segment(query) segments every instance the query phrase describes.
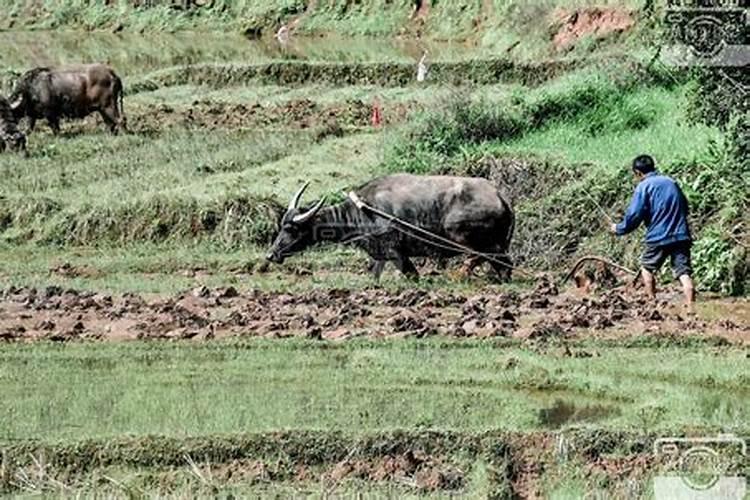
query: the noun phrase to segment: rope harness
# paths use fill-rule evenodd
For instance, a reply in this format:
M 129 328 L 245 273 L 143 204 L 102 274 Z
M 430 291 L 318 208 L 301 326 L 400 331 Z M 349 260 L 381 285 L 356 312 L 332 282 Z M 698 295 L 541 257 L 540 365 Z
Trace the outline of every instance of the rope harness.
M 355 205 L 361 211 L 368 211 L 393 223 L 395 229 L 411 237 L 423 242 L 442 249 L 459 253 L 473 255 L 528 276 L 533 278 L 535 275 L 516 267 L 509 263 L 499 259 L 504 258 L 509 258 L 508 254 L 488 253 L 478 251 L 449 239 L 436 234 L 369 205 L 363 201 L 353 192 L 349 192 L 347 196 Z M 419 235 L 426 235 L 426 238 Z
M 366 203 L 353 192 L 349 192 L 347 196 L 361 212 L 367 211 L 385 219 L 391 223 L 395 229 L 413 238 L 436 247 L 459 253 L 473 255 L 517 272 L 528 277 L 536 278 L 539 274 L 526 271 L 500 259 L 510 257 L 506 254 L 488 253 L 478 251 L 403 220 L 393 215 L 378 209 Z M 578 269 L 584 262 L 593 260 L 606 264 L 626 273 L 633 275 L 637 278 L 638 273 L 602 257 L 589 255 L 580 258 L 565 276 L 560 283 L 564 283 L 573 276 Z M 356 237 L 346 241 L 345 243 L 351 243 L 361 239 L 384 234 L 387 230 L 376 234 L 372 233 Z

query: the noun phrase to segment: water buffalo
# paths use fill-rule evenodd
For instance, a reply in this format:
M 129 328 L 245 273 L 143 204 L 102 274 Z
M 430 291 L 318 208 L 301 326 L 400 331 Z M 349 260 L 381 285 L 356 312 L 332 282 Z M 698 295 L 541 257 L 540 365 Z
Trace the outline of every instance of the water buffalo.
M 26 141 L 24 134 L 19 131 L 17 127 L 17 121 L 11 110 L 10 103 L 4 97 L 0 96 L 0 151 L 4 150 L 7 144 L 13 149 L 19 151 L 25 151 Z
M 55 68 L 43 67 L 35 68 L 23 74 L 18 81 L 10 98 L 12 110 L 17 119 L 29 117 L 29 130 L 33 130 L 37 119 L 45 118 L 55 134 L 59 133 L 59 125 L 61 117 L 72 118 L 82 118 L 97 110 L 112 133 L 117 133 L 118 128 L 125 128 L 126 124 L 122 106 L 123 90 L 122 81 L 112 69 L 103 64 L 90 64 Z
M 370 206 L 439 236 L 486 254 L 500 254 L 499 262 L 489 262 L 502 280 L 510 279 L 511 260 L 506 256 L 513 233 L 515 220 L 512 208 L 491 183 L 485 179 L 447 176 L 423 176 L 396 174 L 375 179 L 358 188 L 353 197 Z M 445 243 L 433 239 L 429 242 L 424 241 L 425 235 L 372 212 L 365 207 L 359 208 L 352 196 L 341 203 L 324 208 L 324 198 L 305 210 L 298 208 L 306 183 L 293 197 L 281 221 L 280 230 L 266 258 L 272 262 L 281 263 L 287 256 L 301 251 L 319 242 L 335 242 L 350 243 L 364 250 L 372 259 L 371 270 L 378 280 L 386 261 L 392 261 L 402 273 L 413 278 L 419 276 L 409 257 L 425 256 L 440 258 L 454 256 L 457 252 L 446 247 Z M 469 260 L 469 271 L 485 259 L 476 256 Z

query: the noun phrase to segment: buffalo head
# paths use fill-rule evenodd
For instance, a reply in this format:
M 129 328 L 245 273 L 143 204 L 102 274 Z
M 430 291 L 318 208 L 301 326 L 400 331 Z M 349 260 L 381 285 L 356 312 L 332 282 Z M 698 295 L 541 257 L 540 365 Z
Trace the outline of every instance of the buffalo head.
M 315 243 L 314 226 L 313 218 L 322 207 L 325 201 L 324 197 L 308 210 L 302 210 L 298 208 L 302 195 L 310 182 L 306 182 L 292 198 L 286 211 L 281 220 L 279 232 L 267 256 L 268 260 L 275 263 L 282 263 L 287 256 L 301 251 Z

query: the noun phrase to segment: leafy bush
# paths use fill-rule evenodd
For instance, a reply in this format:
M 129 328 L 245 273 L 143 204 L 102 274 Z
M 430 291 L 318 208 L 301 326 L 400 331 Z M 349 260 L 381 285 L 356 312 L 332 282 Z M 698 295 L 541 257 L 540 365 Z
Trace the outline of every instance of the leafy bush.
M 454 155 L 466 157 L 467 149 L 483 143 L 507 141 L 531 131 L 561 123 L 573 122 L 581 124 L 590 136 L 605 131 L 641 130 L 654 120 L 657 111 L 630 97 L 626 91 L 635 85 L 630 78 L 612 79 L 597 72 L 587 70 L 559 78 L 540 88 L 530 91 L 526 88 L 513 93 L 510 98 L 498 101 L 486 97 L 472 99 L 470 89 L 455 90 L 446 100 L 417 116 L 391 136 L 385 156 L 385 163 L 388 170 L 420 173 L 444 171 L 456 163 Z
M 593 115 L 598 113 L 603 109 L 611 109 L 612 105 L 617 103 L 621 95 L 620 90 L 614 81 L 600 76 L 594 73 L 584 72 L 566 77 L 528 97 L 523 103 L 524 111 L 528 115 L 533 127 L 540 127 L 555 121 L 565 121 L 577 118 L 583 115 Z
M 746 88 L 750 83 L 750 74 L 743 68 L 725 68 L 714 67 L 695 70 L 694 77 L 691 87 L 691 99 L 688 111 L 691 118 L 708 124 L 723 127 L 728 127 L 734 115 L 749 112 L 747 95 L 740 87 Z
M 731 241 L 727 240 L 726 235 L 720 226 L 714 224 L 701 233 L 700 237 L 695 243 L 692 253 L 695 274 L 699 277 L 699 286 L 704 289 L 735 295 L 744 294 L 744 275 L 747 271 L 744 264 L 743 253 L 741 247 L 733 247 Z
M 486 141 L 511 138 L 523 132 L 529 126 L 517 110 L 499 105 L 485 100 L 473 101 L 467 97 L 457 95 L 442 106 L 421 115 L 413 122 L 397 131 L 391 142 L 391 146 L 387 153 L 386 162 L 390 171 L 403 171 L 415 173 L 433 172 L 447 165 L 447 160 L 467 146 L 479 144 Z

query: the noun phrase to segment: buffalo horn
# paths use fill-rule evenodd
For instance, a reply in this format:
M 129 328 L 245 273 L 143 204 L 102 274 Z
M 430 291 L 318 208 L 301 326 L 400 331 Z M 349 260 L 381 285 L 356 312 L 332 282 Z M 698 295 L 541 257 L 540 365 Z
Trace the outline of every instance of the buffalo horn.
M 294 216 L 292 220 L 295 223 L 300 224 L 305 222 L 314 216 L 321 208 L 325 202 L 325 198 L 321 198 L 311 209 L 301 214 Z
M 309 180 L 300 188 L 292 198 L 289 205 L 288 210 L 293 210 L 297 208 L 301 199 L 302 195 L 308 186 L 309 184 Z
M 23 102 L 23 96 L 19 95 L 14 101 L 10 103 L 10 109 L 15 110 L 21 106 Z

